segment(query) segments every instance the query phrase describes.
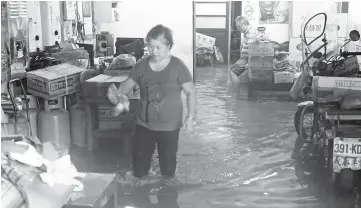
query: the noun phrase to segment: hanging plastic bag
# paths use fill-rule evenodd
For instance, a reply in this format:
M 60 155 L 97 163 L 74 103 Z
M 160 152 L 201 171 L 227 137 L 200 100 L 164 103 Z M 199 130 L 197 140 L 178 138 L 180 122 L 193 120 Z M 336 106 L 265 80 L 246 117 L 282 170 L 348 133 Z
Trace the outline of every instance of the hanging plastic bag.
M 116 105 L 115 107 L 110 110 L 110 112 L 108 112 L 110 116 L 117 116 L 125 110 L 125 111 L 129 112 L 129 106 L 130 104 L 127 96 L 125 95 L 117 95 L 117 89 L 115 85 L 113 84 L 111 84 L 108 88 L 107 96 L 108 98 L 112 104 Z

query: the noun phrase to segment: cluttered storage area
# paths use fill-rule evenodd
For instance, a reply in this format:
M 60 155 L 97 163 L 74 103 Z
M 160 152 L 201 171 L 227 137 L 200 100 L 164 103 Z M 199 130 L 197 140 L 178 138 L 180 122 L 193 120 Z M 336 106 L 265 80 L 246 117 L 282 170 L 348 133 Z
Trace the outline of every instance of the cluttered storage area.
M 268 95 L 275 95 L 279 92 L 286 94 L 290 91 L 293 85 L 300 75 L 300 66 L 302 63 L 302 55 L 304 43 L 301 37 L 301 25 L 307 15 L 316 9 L 324 7 L 325 3 L 321 1 L 306 2 L 290 1 L 233 1 L 228 3 L 222 2 L 197 2 L 200 11 L 196 11 L 198 20 L 196 27 L 198 32 L 196 38 L 196 60 L 197 66 L 212 66 L 217 63 L 224 63 L 228 62 L 226 69 L 233 71 L 240 71 L 236 78 L 232 82 L 248 85 L 248 97 L 252 99 L 254 92 L 267 92 Z M 360 28 L 359 19 L 356 11 L 352 11 L 357 7 L 355 2 L 344 2 L 335 2 L 330 8 L 328 12 L 333 14 L 328 19 L 328 24 L 332 23 L 338 25 L 337 37 L 331 37 L 341 47 L 349 37 L 349 31 Z M 315 38 L 321 27 L 317 24 L 313 24 L 307 30 L 310 34 L 307 38 Z M 243 31 L 237 24 L 237 17 L 248 20 L 247 30 Z M 239 62 L 243 50 L 248 51 L 248 63 Z M 223 48 L 223 59 L 219 59 L 219 48 Z M 318 39 L 314 44 L 318 46 L 322 45 L 322 39 Z M 355 42 L 344 46 L 346 49 L 354 44 L 359 46 L 359 42 Z M 219 34 L 223 32 L 229 39 L 222 38 Z M 348 50 L 356 51 L 356 47 L 354 46 Z M 226 55 L 224 47 L 228 49 L 228 58 Z
M 128 95 L 129 106 L 123 106 L 128 110 L 116 116 L 110 116 L 110 111 L 114 106 L 107 96 L 109 86 L 116 87 L 127 78 L 132 67 L 140 60 L 147 56 L 144 38 L 149 30 L 157 24 L 177 25 L 183 33 L 175 31 L 175 40 L 189 41 L 189 45 L 180 42 L 173 50 L 185 60 L 189 68 L 193 66 L 192 43 L 192 28 L 185 30 L 182 25 L 189 26 L 192 20 L 192 4 L 183 4 L 188 8 L 179 12 L 189 12 L 189 22 L 183 23 L 170 18 L 161 22 L 162 18 L 158 17 L 156 9 L 152 20 L 147 21 L 139 17 L 143 23 L 125 21 L 124 17 L 147 10 L 152 6 L 145 3 L 141 6 L 130 2 L 99 1 L 1 1 L 1 84 L 1 116 L 2 190 L 1 207 L 7 208 L 30 207 L 43 208 L 58 207 L 117 207 L 117 174 L 109 174 L 85 172 L 79 172 L 71 160 L 71 151 L 73 147 L 81 148 L 90 153 L 96 153 L 99 141 L 105 138 L 121 140 L 122 144 L 118 149 L 126 154 L 130 152 L 129 139 L 134 132 L 135 124 L 135 115 L 139 106 L 139 89 L 137 85 Z M 134 30 L 126 25 L 138 25 Z M 186 49 L 179 46 L 186 45 Z

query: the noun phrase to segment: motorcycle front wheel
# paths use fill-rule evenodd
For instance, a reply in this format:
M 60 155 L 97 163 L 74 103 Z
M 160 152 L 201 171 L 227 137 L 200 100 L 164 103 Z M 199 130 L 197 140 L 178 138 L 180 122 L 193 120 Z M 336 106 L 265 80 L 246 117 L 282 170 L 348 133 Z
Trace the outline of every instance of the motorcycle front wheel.
M 299 127 L 301 113 L 303 109 L 303 106 L 302 108 L 298 108 L 294 116 L 294 124 L 297 134 L 298 136 L 299 134 L 299 129 L 300 125 Z
M 295 114 L 294 119 L 294 123 L 296 131 L 298 135 L 301 139 L 306 140 L 311 138 L 313 122 L 314 120 L 314 107 L 312 106 L 299 107 Z

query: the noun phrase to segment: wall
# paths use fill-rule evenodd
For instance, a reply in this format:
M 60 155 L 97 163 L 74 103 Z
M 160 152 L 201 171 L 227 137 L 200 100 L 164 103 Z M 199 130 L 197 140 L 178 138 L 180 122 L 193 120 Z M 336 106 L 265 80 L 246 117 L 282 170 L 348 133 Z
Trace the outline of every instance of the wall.
M 361 14 L 360 16 L 361 1 L 350 1 L 349 4 L 349 22 L 348 27 L 349 31 L 355 29 L 359 31 L 361 31 Z
M 349 4 L 349 14 L 348 29 L 348 33 L 352 30 L 358 30 L 361 34 L 361 20 L 360 9 L 358 8 L 361 8 L 361 1 L 350 1 Z M 360 40 L 356 42 L 350 42 L 349 46 L 347 50 L 354 52 L 361 52 L 361 40 Z M 361 63 L 361 56 L 357 56 L 359 63 L 360 65 Z
M 242 2 L 242 15 L 248 17 L 252 26 L 256 28 L 259 27 L 265 27 L 266 29 L 266 33 L 268 34 L 272 41 L 276 41 L 277 42 L 282 43 L 289 40 L 289 24 L 260 24 L 260 11 L 259 2 L 257 1 L 248 1 L 246 2 Z M 230 20 L 233 21 L 235 20 Z
M 336 33 L 326 30 L 327 38 L 330 40 L 335 40 L 338 36 L 338 44 L 342 44 L 348 33 L 348 24 L 349 18 L 347 13 L 342 13 L 342 7 L 340 1 L 337 5 L 335 1 L 322 1 L 318 0 L 318 1 L 297 2 L 293 2 L 292 7 L 292 24 L 290 24 L 290 55 L 295 58 L 296 62 L 302 62 L 302 52 L 296 49 L 296 46 L 301 43 L 301 38 L 299 37 L 301 34 L 301 25 L 303 24 L 303 20 L 307 17 L 309 18 L 313 15 L 324 11 L 327 15 L 327 24 L 336 24 L 340 26 L 340 30 Z M 310 47 L 314 49 L 317 45 L 318 46 L 322 44 L 321 37 Z
M 221 53 L 223 58 L 225 62 L 223 63 L 228 63 L 229 49 L 229 40 L 228 21 L 229 17 L 227 15 L 229 4 L 225 1 L 209 2 L 205 2 L 197 1 L 195 4 L 195 23 L 194 27 L 196 28 L 196 32 L 216 39 L 214 44 L 219 48 L 219 52 Z
M 301 33 L 301 27 L 302 21 L 306 15 L 313 11 L 316 13 L 318 10 L 323 11 L 338 13 L 340 12 L 341 7 L 339 7 L 331 1 L 326 3 L 327 2 L 319 0 L 317 1 L 293 1 L 289 6 L 289 24 L 259 24 L 260 14 L 260 9 L 258 1 L 252 1 L 244 2 L 242 6 L 242 14 L 249 17 L 251 19 L 251 24 L 256 27 L 261 26 L 266 28 L 266 33 L 268 33 L 271 40 L 278 42 L 290 41 L 290 52 L 291 56 L 301 59 L 300 55 L 301 53 L 295 48 L 301 41 L 299 37 Z M 329 15 L 329 22 L 331 21 L 340 25 L 341 29 L 338 35 L 340 37 L 345 38 L 348 33 L 347 31 L 348 27 L 347 22 L 351 22 L 350 21 L 347 14 L 338 14 L 336 15 Z M 359 12 L 356 8 L 360 8 L 361 5 L 355 5 L 360 3 L 352 1 L 349 6 L 354 10 L 359 22 L 360 16 L 356 14 Z M 323 9 L 327 7 L 327 10 Z
M 171 53 L 182 59 L 188 67 L 193 76 L 193 7 L 191 1 L 169 1 L 171 2 L 164 1 L 160 2 L 152 1 L 146 1 L 138 2 L 126 1 L 124 2 L 119 2 L 117 7 L 119 15 L 119 22 L 105 23 L 99 23 L 100 31 L 108 31 L 114 34 L 115 37 L 123 37 L 144 38 L 149 30 L 154 26 L 158 24 L 163 24 L 173 30 L 174 40 L 175 43 Z

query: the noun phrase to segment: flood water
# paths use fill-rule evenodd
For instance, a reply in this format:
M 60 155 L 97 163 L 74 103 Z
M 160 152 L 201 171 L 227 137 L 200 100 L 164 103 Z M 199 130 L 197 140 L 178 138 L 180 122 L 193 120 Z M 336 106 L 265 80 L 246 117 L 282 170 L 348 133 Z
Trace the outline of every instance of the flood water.
M 297 103 L 271 96 L 251 101 L 247 100 L 247 89 L 241 89 L 240 93 L 229 87 L 227 70 L 223 66 L 214 68 L 198 68 L 195 73 L 198 98 L 198 114 L 195 132 L 189 135 L 183 132 L 180 136 L 180 141 L 177 176 L 172 182 L 165 185 L 151 184 L 136 188 L 121 186 L 121 207 L 128 207 L 147 208 L 151 207 L 168 208 L 176 207 L 187 208 L 227 208 L 240 207 L 251 208 L 255 207 L 266 208 L 295 208 L 350 207 L 348 199 L 335 197 L 332 192 L 323 173 L 314 170 L 317 165 L 301 164 L 290 158 L 297 135 L 294 128 L 293 117 L 297 107 Z M 156 157 L 152 169 L 153 173 L 159 172 L 159 166 Z

